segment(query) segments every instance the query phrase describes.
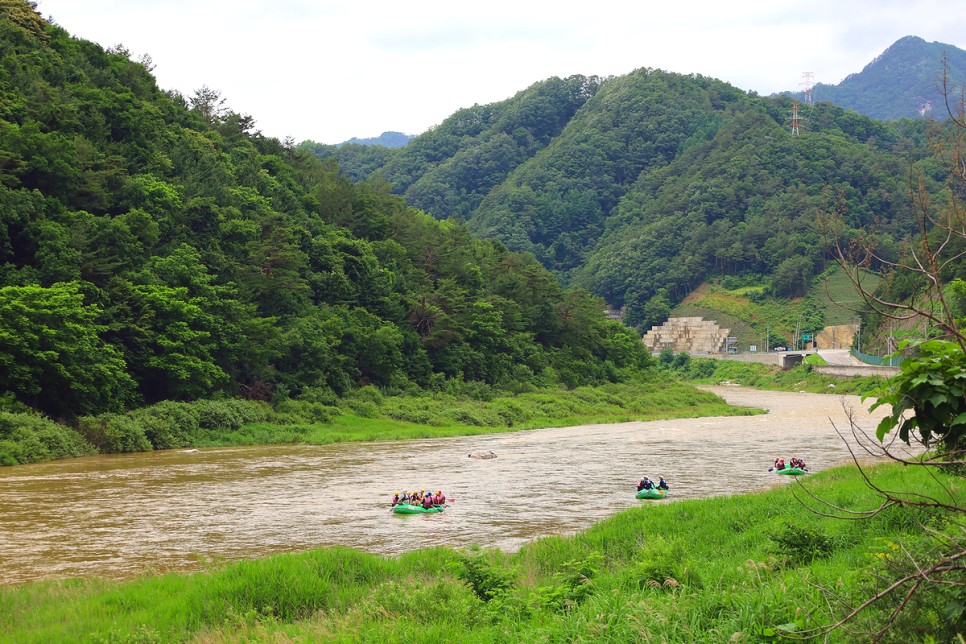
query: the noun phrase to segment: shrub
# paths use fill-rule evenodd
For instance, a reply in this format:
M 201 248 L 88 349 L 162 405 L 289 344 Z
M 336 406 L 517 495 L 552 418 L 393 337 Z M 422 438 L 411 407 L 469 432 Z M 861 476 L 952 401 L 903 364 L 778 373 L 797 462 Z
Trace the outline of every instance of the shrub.
M 373 418 L 377 417 L 379 410 L 378 405 L 370 401 L 354 399 L 347 399 L 343 401 L 342 407 L 363 418 Z
M 37 412 L 0 412 L 0 464 L 9 465 L 31 463 L 94 454 L 97 450 L 77 432 L 69 427 L 55 422 Z
M 328 423 L 340 413 L 339 409 L 319 402 L 313 402 L 299 399 L 283 401 L 276 406 L 277 416 L 275 420 L 280 424 Z
M 379 389 L 373 386 L 367 386 L 354 390 L 346 397 L 351 400 L 369 402 L 377 406 L 382 405 L 384 398 Z
M 459 556 L 456 574 L 459 578 L 467 582 L 478 598 L 487 602 L 510 591 L 513 586 L 513 576 L 510 571 L 499 567 L 490 561 L 481 550 L 475 548 Z
M 117 414 L 104 414 L 96 417 L 81 417 L 78 421 L 78 428 L 82 435 L 102 453 L 119 453 L 149 451 L 153 448 L 151 443 L 145 435 L 142 426 L 129 416 Z
M 582 560 L 572 560 L 563 564 L 562 570 L 554 573 L 553 578 L 556 583 L 549 586 L 542 587 L 537 591 L 542 604 L 552 610 L 559 612 L 569 611 L 589 596 L 593 590 L 593 579 L 602 560 L 602 554 L 594 552 Z
M 673 589 L 682 585 L 698 588 L 703 587 L 700 577 L 687 563 L 686 550 L 680 542 L 656 539 L 649 542 L 642 550 L 637 561 L 626 569 L 624 575 L 625 583 L 639 589 L 650 588 L 665 590 Z
M 508 427 L 512 427 L 516 424 L 525 422 L 531 418 L 531 415 L 527 408 L 518 401 L 511 399 L 497 399 L 491 405 L 492 411 L 498 415 L 504 425 Z
M 226 399 L 222 400 L 202 400 L 192 403 L 181 403 L 197 408 L 197 427 L 202 429 L 234 431 L 246 424 L 254 422 L 262 422 L 268 420 L 271 414 L 271 408 L 263 402 L 237 399 Z
M 490 410 L 479 408 L 473 408 L 465 405 L 446 411 L 446 417 L 455 423 L 465 425 L 485 427 L 498 426 L 503 424 L 501 417 L 495 412 Z
M 398 619 L 422 615 L 430 607 L 433 621 L 449 620 L 469 626 L 475 623 L 480 601 L 466 585 L 457 583 L 449 578 L 426 582 L 391 580 L 377 585 L 361 604 L 360 609 L 369 620 Z
M 172 449 L 190 445 L 190 435 L 199 427 L 200 409 L 192 404 L 166 401 L 148 407 L 137 410 L 131 413 L 131 417 L 142 426 L 145 435 L 155 449 Z
M 829 556 L 834 550 L 834 540 L 821 527 L 787 523 L 772 532 L 770 536 L 777 546 L 778 552 L 795 563 L 808 563 L 817 558 L 823 558 Z

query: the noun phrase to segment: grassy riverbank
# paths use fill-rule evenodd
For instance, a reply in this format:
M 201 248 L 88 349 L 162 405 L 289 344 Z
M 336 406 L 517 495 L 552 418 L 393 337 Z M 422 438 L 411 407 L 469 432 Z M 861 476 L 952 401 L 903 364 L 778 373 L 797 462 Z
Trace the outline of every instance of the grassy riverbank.
M 840 600 L 854 605 L 883 588 L 878 576 L 901 564 L 903 547 L 918 548 L 924 540 L 921 519 L 938 531 L 956 529 L 939 518 L 890 510 L 864 521 L 839 521 L 807 511 L 795 498 L 809 500 L 792 481 L 762 493 L 694 501 L 641 504 L 572 537 L 545 537 L 514 553 L 429 549 L 391 559 L 338 548 L 232 564 L 203 573 L 154 576 L 123 583 L 73 580 L 36 583 L 0 590 L 0 640 L 7 642 L 89 641 L 101 642 L 238 641 L 732 641 L 739 642 L 778 641 L 783 629 L 815 628 L 830 622 L 822 589 L 833 590 Z M 951 618 L 957 597 L 932 594 L 915 598 L 900 615 L 887 641 L 921 641 L 931 635 L 943 642 L 963 626 L 961 611 Z M 854 469 L 845 467 L 807 476 L 803 483 L 819 497 L 852 509 L 871 509 L 879 504 Z M 886 487 L 941 495 L 945 482 L 916 469 L 884 465 L 872 469 L 874 481 Z M 870 628 L 884 620 L 899 597 L 871 610 L 852 627 Z M 867 641 L 868 637 L 835 631 L 832 641 Z
M 693 357 L 685 353 L 662 353 L 658 361 L 659 368 L 670 377 L 697 384 L 717 384 L 725 382 L 766 390 L 787 391 L 805 391 L 811 393 L 829 393 L 862 395 L 870 393 L 885 383 L 886 379 L 879 376 L 856 376 L 844 378 L 816 373 L 809 361 L 785 371 L 778 366 L 727 360 Z
M 498 395 L 485 399 L 449 394 L 437 394 L 428 396 L 388 397 L 371 388 L 360 391 L 340 403 L 331 419 L 325 422 L 281 425 L 277 422 L 252 423 L 230 433 L 225 433 L 200 446 L 215 446 L 293 442 L 316 444 L 357 441 L 398 440 L 496 433 L 528 429 L 692 417 L 760 414 L 762 410 L 732 407 L 715 394 L 697 389 L 690 384 L 667 381 L 653 381 L 578 388 L 573 390 L 547 389 L 513 395 Z
M 538 389 L 514 394 L 481 385 L 464 384 L 440 392 L 389 396 L 374 387 L 362 388 L 341 399 L 334 396 L 280 400 L 275 404 L 238 400 L 206 400 L 188 403 L 165 402 L 123 414 L 106 414 L 78 419 L 75 427 L 60 424 L 34 413 L 0 411 L 0 464 L 11 465 L 100 453 L 116 453 L 183 448 L 267 444 L 323 444 L 337 442 L 412 439 L 501 432 L 546 427 L 704 416 L 749 415 L 760 411 L 729 406 L 718 396 L 663 377 L 633 382 L 572 389 Z

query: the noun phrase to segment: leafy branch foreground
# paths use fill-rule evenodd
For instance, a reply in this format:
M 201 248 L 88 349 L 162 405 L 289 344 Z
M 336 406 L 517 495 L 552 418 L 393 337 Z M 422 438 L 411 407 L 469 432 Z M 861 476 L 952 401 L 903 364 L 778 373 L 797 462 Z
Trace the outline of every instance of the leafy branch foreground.
M 888 569 L 923 538 L 920 525 L 898 509 L 885 509 L 866 521 L 843 521 L 807 511 L 802 504 L 812 498 L 792 482 L 762 493 L 632 508 L 572 537 L 544 537 L 511 554 L 498 551 L 427 549 L 389 559 L 339 547 L 232 564 L 201 573 L 154 576 L 122 583 L 99 580 L 41 582 L 0 590 L 0 639 L 11 642 L 52 641 L 562 641 L 788 641 L 800 632 L 833 622 L 827 589 L 835 590 L 836 601 L 856 606 L 885 588 Z M 916 595 L 896 618 L 884 641 L 950 641 L 962 627 L 962 597 L 957 588 L 940 586 Z M 854 467 L 841 467 L 809 476 L 802 484 L 816 496 L 856 512 L 878 507 L 878 498 Z M 915 468 L 884 464 L 864 470 L 880 488 L 913 489 L 937 496 L 948 494 L 949 479 Z M 902 599 L 888 596 L 827 637 L 830 641 L 866 641 Z M 939 513 L 929 523 L 936 531 L 955 530 Z

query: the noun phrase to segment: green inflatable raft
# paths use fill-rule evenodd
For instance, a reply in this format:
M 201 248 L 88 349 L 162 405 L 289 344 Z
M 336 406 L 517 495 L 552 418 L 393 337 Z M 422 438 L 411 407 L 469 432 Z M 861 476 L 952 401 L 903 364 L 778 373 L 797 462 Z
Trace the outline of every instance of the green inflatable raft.
M 440 506 L 434 506 L 430 508 L 424 508 L 420 506 L 401 503 L 393 506 L 392 511 L 398 514 L 422 514 L 443 512 L 444 507 Z
M 806 471 L 800 468 L 794 467 L 787 467 L 783 469 L 776 470 L 777 474 L 784 475 L 801 475 L 806 473 Z
M 654 488 L 649 490 L 645 489 L 640 490 L 636 494 L 636 499 L 664 499 L 667 495 L 667 491 Z

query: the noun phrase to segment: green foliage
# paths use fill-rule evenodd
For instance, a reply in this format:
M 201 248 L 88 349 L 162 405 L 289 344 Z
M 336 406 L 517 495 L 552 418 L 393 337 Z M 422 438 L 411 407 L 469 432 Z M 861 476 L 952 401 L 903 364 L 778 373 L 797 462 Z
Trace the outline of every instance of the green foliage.
M 902 362 L 900 373 L 889 380 L 875 393 L 876 399 L 870 409 L 890 404 L 890 414 L 879 423 L 876 434 L 880 441 L 894 429 L 898 430 L 899 439 L 909 444 L 916 430 L 925 445 L 938 444 L 945 451 L 954 452 L 963 448 L 966 443 L 966 357 L 960 344 L 950 341 L 930 340 L 913 347 L 907 342 L 900 342 L 900 352 L 911 350 L 913 354 Z
M 220 442 L 223 435 L 235 433 L 246 425 L 263 421 L 275 417 L 268 405 L 254 401 L 234 400 L 202 400 L 193 402 L 166 401 L 122 414 L 104 414 L 97 416 L 83 417 L 78 420 L 78 431 L 102 453 L 133 452 L 205 445 Z M 285 420 L 294 417 L 301 421 L 307 412 L 300 409 L 302 414 L 291 413 Z
M 375 587 L 370 595 L 366 596 L 359 609 L 368 621 L 389 621 L 413 619 L 419 622 L 425 622 L 423 616 L 431 612 L 434 621 L 440 621 L 473 626 L 477 622 L 480 610 L 479 599 L 465 584 L 455 583 L 450 579 L 442 579 L 434 581 L 421 579 L 409 581 L 389 580 Z
M 806 563 L 829 556 L 835 550 L 835 541 L 821 528 L 810 524 L 804 521 L 788 521 L 772 531 L 771 538 L 775 543 L 780 554 L 795 563 Z
M 664 592 L 673 592 L 677 589 L 687 587 L 698 589 L 702 587 L 700 575 L 689 565 L 686 548 L 679 540 L 658 537 L 650 540 L 643 546 L 636 560 L 624 570 L 622 577 L 625 584 L 639 590 L 658 590 Z
M 575 608 L 592 594 L 594 590 L 593 578 L 597 573 L 604 557 L 598 553 L 591 553 L 588 557 L 582 560 L 573 560 L 565 562 L 560 570 L 554 573 L 552 585 L 540 587 L 536 590 L 542 605 L 553 611 L 560 612 L 566 612 Z
M 20 400 L 36 408 L 55 415 L 68 415 L 75 412 L 102 409 L 115 409 L 132 399 L 133 382 L 125 370 L 125 363 L 116 349 L 103 341 L 99 334 L 105 332 L 105 326 L 98 324 L 99 309 L 95 306 L 85 306 L 81 285 L 76 283 L 58 283 L 48 288 L 35 285 L 18 287 L 10 286 L 0 288 L 0 381 Z
M 76 432 L 39 414 L 31 412 L 19 413 L 0 411 L 0 465 L 13 465 L 39 462 L 94 454 L 96 450 Z
M 458 556 L 458 565 L 455 569 L 458 577 L 466 582 L 480 600 L 488 602 L 503 596 L 511 590 L 514 585 L 512 573 L 490 560 L 486 553 L 478 549 L 472 549 Z
M 154 449 L 142 426 L 130 416 L 118 414 L 103 414 L 95 417 L 80 417 L 77 422 L 77 431 L 101 453 L 118 453 L 149 451 Z

